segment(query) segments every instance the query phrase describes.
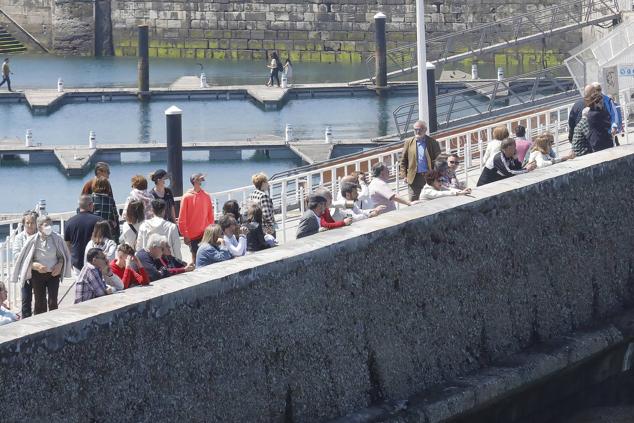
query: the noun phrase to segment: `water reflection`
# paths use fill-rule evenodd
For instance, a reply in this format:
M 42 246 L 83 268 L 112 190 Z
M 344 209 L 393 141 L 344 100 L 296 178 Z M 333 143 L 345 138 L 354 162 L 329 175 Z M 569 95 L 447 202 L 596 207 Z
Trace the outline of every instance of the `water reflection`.
M 151 142 L 150 136 L 152 123 L 151 118 L 151 102 L 147 101 L 140 101 L 138 104 L 138 113 L 139 131 L 138 142 L 141 143 L 146 144 Z

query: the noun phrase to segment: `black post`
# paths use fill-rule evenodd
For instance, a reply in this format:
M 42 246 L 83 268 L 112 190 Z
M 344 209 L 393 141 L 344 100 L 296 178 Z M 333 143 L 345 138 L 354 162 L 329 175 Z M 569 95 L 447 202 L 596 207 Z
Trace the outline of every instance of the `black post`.
M 438 128 L 437 115 L 436 87 L 435 76 L 435 66 L 428 62 L 427 65 L 427 80 L 428 100 L 428 104 L 429 118 L 428 127 L 429 133 L 436 132 Z
M 139 25 L 138 30 L 138 95 L 140 99 L 144 100 L 149 98 L 149 44 L 148 25 Z
M 182 110 L 175 106 L 172 106 L 165 111 L 166 119 L 167 147 L 168 162 L 167 166 L 167 170 L 171 175 L 171 182 L 170 187 L 175 197 L 180 197 L 183 193 L 183 178 L 182 155 Z
M 387 56 L 386 33 L 386 14 L 379 12 L 374 16 L 375 24 L 375 42 L 375 87 L 378 94 L 382 94 L 382 90 L 387 89 L 388 85 L 387 76 Z

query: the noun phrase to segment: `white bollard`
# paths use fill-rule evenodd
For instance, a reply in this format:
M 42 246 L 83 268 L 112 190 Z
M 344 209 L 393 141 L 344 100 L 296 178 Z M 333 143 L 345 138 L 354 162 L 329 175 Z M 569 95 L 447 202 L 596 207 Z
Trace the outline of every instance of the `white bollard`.
M 33 147 L 33 136 L 31 128 L 26 130 L 25 143 L 25 147 Z
M 332 130 L 331 126 L 327 126 L 325 132 L 325 143 L 329 144 L 330 143 L 332 142 Z
M 57 85 L 57 92 L 60 93 L 64 91 L 64 84 L 62 79 L 60 78 L 58 78 Z
M 287 89 L 288 87 L 288 80 L 286 74 L 287 73 L 282 73 L 281 80 L 281 86 L 283 89 Z
M 498 67 L 497 72 L 497 77 L 498 81 L 502 81 L 504 78 L 504 68 L 502 67 Z
M 293 139 L 293 128 L 291 124 L 286 124 L 285 133 L 285 142 L 287 143 L 292 141 Z
M 478 70 L 478 65 L 476 64 L 472 64 L 471 69 L 471 75 L 473 80 L 475 80 L 479 79 Z
M 95 132 L 91 130 L 90 132 L 89 130 L 89 148 L 91 149 L 95 149 L 96 147 L 96 136 Z
M 203 71 L 200 76 L 200 88 L 208 88 L 206 75 Z
M 43 216 L 47 215 L 46 208 L 46 200 L 42 199 L 38 201 L 37 208 L 37 209 L 39 216 Z

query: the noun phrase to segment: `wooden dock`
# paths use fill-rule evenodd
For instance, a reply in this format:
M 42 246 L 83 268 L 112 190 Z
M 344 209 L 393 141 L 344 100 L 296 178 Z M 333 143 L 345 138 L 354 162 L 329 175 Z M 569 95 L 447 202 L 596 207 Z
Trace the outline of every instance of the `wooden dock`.
M 16 140 L 4 140 L 0 145 L 0 160 L 13 159 L 19 158 L 24 159 L 30 164 L 56 164 L 69 176 L 82 176 L 86 174 L 93 163 L 98 161 L 121 162 L 121 155 L 127 153 L 149 153 L 150 161 L 167 161 L 167 147 L 165 143 L 131 144 L 98 144 L 93 150 L 86 146 L 72 145 L 53 146 L 41 145 L 27 147 Z M 287 143 L 284 139 L 277 137 L 271 137 L 264 139 L 254 139 L 246 141 L 208 141 L 183 143 L 182 151 L 204 151 L 209 153 L 209 160 L 241 160 L 243 150 L 257 150 L 262 151 L 270 158 L 298 158 L 309 164 L 325 161 L 331 158 L 335 147 L 343 148 L 349 152 L 359 152 L 368 147 L 375 147 L 381 144 L 365 139 L 358 139 L 336 140 L 331 143 L 327 143 L 323 140 L 296 140 Z
M 449 83 L 450 82 L 461 82 L 468 88 L 490 99 L 500 99 L 505 100 L 509 95 L 508 87 L 506 86 L 504 82 L 500 82 L 501 86 L 498 86 L 496 91 L 496 79 L 478 80 L 474 80 L 471 75 L 459 70 L 453 70 L 449 71 L 442 71 L 439 82 Z

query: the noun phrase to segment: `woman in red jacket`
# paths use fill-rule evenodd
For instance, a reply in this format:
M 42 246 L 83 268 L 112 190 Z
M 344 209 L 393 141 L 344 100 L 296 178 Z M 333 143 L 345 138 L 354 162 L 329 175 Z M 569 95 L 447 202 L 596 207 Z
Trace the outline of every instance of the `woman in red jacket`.
M 134 249 L 128 244 L 123 243 L 118 246 L 115 259 L 109 264 L 112 270 L 122 281 L 125 289 L 131 286 L 138 285 L 148 285 L 150 281 L 147 273 L 137 257 L 136 258 Z M 134 270 L 132 266 L 134 261 L 136 261 L 136 266 L 139 270 L 138 272 Z

